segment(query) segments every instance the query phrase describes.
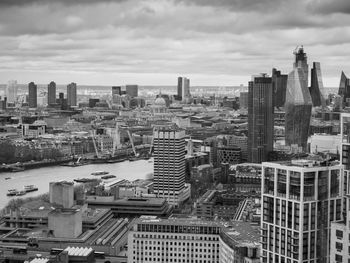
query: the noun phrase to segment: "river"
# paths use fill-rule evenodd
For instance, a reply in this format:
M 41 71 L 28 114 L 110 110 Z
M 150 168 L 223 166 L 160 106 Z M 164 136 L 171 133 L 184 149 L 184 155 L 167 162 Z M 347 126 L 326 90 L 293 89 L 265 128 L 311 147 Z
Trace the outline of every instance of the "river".
M 10 197 L 6 196 L 8 189 L 15 189 L 22 190 L 25 185 L 35 185 L 40 189 L 37 191 L 28 193 L 21 198 L 36 196 L 40 194 L 47 193 L 49 190 L 49 183 L 53 181 L 63 181 L 61 180 L 71 181 L 78 178 L 99 178 L 90 174 L 93 172 L 100 171 L 106 171 L 114 175 L 119 179 L 126 179 L 130 181 L 138 179 L 145 179 L 147 174 L 153 173 L 153 161 L 139 160 L 131 162 L 127 161 L 119 163 L 107 164 L 93 164 L 77 167 L 53 166 L 40 168 L 13 173 L 0 173 L 0 210 L 8 203 L 9 200 L 19 197 Z M 6 180 L 9 176 L 11 179 Z

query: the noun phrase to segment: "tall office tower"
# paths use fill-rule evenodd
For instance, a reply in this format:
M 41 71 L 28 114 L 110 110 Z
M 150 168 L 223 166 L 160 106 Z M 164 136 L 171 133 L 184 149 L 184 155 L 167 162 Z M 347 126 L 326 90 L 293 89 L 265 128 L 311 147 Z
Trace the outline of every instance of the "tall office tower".
M 121 86 L 112 86 L 112 96 L 116 94 L 119 95 L 121 95 Z
M 296 160 L 291 162 L 271 163 L 267 162 L 262 164 L 262 216 L 261 220 L 262 262 L 265 263 L 289 262 L 294 263 L 316 263 L 336 262 L 332 258 L 329 262 L 330 248 L 331 221 L 342 220 L 343 194 L 343 166 L 338 164 L 337 165 L 318 163 L 311 160 Z
M 18 88 L 17 81 L 15 80 L 10 80 L 7 85 L 6 88 L 5 95 L 7 99 L 7 103 L 15 103 L 16 101 Z
M 295 56 L 294 68 L 288 76 L 285 107 L 285 137 L 286 145 L 297 145 L 305 150 L 307 147 L 307 141 L 310 123 L 312 106 L 312 102 L 308 86 L 308 66 L 306 52 L 305 54 L 302 46 L 296 51 L 294 52 Z
M 320 63 L 318 62 L 313 62 L 313 67 L 311 70 L 311 85 L 309 89 L 312 100 L 313 105 L 314 107 L 319 106 L 326 106 L 326 100 L 324 96 L 324 88 L 322 78 Z
M 345 105 L 349 105 L 350 103 L 350 81 L 347 77 L 343 71 L 342 70 L 341 77 L 339 87 L 338 95 L 342 96 L 343 100 L 344 103 L 345 101 Z
M 178 77 L 177 95 L 178 99 L 178 100 L 182 100 L 182 101 L 186 99 L 191 97 L 190 90 L 190 81 L 188 78 L 182 77 Z
M 249 82 L 248 87 L 248 159 L 249 162 L 260 163 L 267 160 L 268 155 L 273 149 L 274 123 L 273 89 L 272 88 L 272 79 L 265 74 L 259 76 L 253 77 L 253 80 Z
M 49 106 L 52 105 L 56 104 L 56 83 L 52 81 L 48 85 L 48 104 Z
M 273 68 L 272 71 L 272 85 L 274 101 L 274 107 L 283 107 L 285 103 L 286 92 L 288 75 L 285 74 L 281 74 L 281 71 L 276 70 L 278 69 Z
M 138 97 L 138 85 L 126 85 L 126 94 L 133 98 L 136 97 Z
M 242 108 L 247 109 L 248 107 L 248 92 L 240 92 L 239 105 L 240 103 L 240 109 L 244 109 Z
M 31 108 L 36 108 L 37 106 L 37 86 L 34 82 L 30 82 L 28 85 L 29 93 L 29 97 L 28 101 L 30 109 Z
M 185 186 L 185 145 L 186 147 L 185 138 L 185 131 L 172 126 L 161 126 L 156 128 L 153 135 L 154 137 L 154 191 L 157 196 L 160 197 L 166 198 L 170 204 L 177 206 L 181 203 L 181 199 Z
M 67 105 L 70 106 L 77 106 L 77 84 L 72 82 L 72 83 L 67 85 Z

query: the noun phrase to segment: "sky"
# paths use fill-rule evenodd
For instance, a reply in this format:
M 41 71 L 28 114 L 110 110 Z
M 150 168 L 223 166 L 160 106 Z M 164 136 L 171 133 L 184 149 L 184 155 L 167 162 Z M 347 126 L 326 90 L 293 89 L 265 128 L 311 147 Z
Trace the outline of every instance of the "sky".
M 42 84 L 52 81 L 61 84 L 73 82 L 86 85 L 123 85 L 132 83 L 142 85 L 177 85 L 177 76 L 188 76 L 191 80 L 191 85 L 208 85 L 229 86 L 242 84 L 246 85 L 253 75 L 260 73 L 271 73 L 272 66 L 286 73 L 292 71 L 293 52 L 298 45 L 303 45 L 308 56 L 309 68 L 313 61 L 321 62 L 324 85 L 328 87 L 338 87 L 341 71 L 350 74 L 350 0 L 149 0 L 0 0 L 0 83 L 6 83 L 12 78 L 21 83 L 27 83 L 31 81 Z

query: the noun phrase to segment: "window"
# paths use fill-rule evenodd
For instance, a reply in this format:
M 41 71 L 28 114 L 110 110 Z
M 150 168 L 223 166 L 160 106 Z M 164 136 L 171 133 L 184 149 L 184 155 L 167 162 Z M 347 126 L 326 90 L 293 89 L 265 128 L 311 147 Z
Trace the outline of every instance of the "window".
M 336 230 L 336 235 L 338 239 L 342 239 L 343 237 L 343 231 L 339 230 Z

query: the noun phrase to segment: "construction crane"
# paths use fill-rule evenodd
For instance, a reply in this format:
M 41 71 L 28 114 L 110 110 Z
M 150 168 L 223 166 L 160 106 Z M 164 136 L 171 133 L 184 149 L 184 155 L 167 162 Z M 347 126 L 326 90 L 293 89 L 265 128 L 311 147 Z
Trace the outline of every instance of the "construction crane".
M 152 153 L 153 146 L 154 142 L 154 135 L 155 129 L 153 126 L 152 134 L 151 145 L 150 146 L 149 155 L 153 154 Z
M 94 147 L 97 159 L 98 158 L 100 158 L 100 157 L 96 144 L 95 138 L 93 132 L 94 131 L 91 131 L 91 135 L 93 142 Z
M 131 133 L 130 134 L 130 130 L 127 130 L 128 135 L 130 140 L 131 145 L 135 156 L 137 157 L 138 155 L 135 148 Z

